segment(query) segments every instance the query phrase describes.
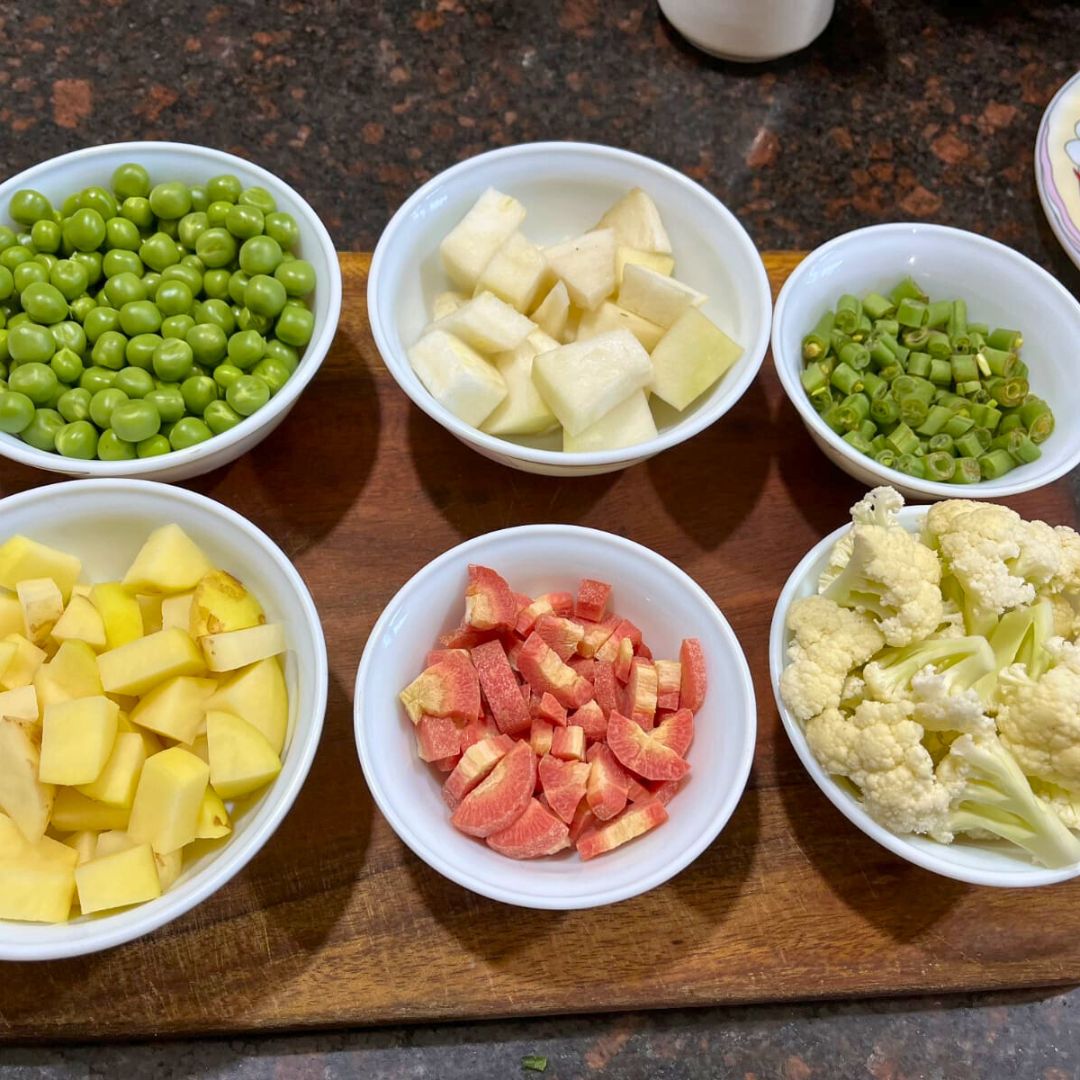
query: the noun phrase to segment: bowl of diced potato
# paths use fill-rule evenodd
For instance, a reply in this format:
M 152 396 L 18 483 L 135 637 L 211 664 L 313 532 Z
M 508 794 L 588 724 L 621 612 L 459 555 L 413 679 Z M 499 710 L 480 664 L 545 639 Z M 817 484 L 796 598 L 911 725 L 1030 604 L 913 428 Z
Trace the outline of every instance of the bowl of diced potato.
M 238 873 L 266 842 L 289 809 L 306 777 L 320 737 L 327 694 L 326 650 L 319 617 L 302 577 L 272 540 L 238 514 L 202 495 L 156 483 L 132 480 L 92 480 L 41 487 L 0 501 L 0 945 L 0 960 L 39 960 L 85 954 L 130 941 L 187 912 Z
M 375 343 L 392 376 L 420 409 L 483 456 L 524 471 L 554 475 L 588 475 L 626 468 L 690 438 L 721 418 L 738 401 L 757 373 L 767 348 L 771 317 L 770 289 L 761 256 L 735 216 L 706 189 L 670 167 L 628 151 L 593 144 L 553 142 L 511 146 L 470 158 L 427 181 L 396 213 L 377 244 L 368 281 L 368 311 Z

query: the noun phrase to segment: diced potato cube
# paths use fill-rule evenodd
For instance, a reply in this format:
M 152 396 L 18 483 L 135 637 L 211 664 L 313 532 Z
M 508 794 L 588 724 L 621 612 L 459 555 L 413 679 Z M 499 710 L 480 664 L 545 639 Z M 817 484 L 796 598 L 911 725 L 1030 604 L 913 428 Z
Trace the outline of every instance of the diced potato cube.
M 50 784 L 39 781 L 40 749 L 24 723 L 10 718 L 0 718 L 0 809 L 12 819 L 29 842 L 34 843 L 44 835 L 54 808 L 55 788 Z
M 98 834 L 93 858 L 101 858 L 134 847 L 136 843 L 125 830 L 107 830 Z
M 81 865 L 95 857 L 98 833 L 90 830 L 81 830 L 66 837 L 63 843 L 72 848 L 76 854 L 76 866 Z
M 570 311 L 570 299 L 565 283 L 559 279 L 530 316 L 539 329 L 557 341 L 566 341 L 565 332 Z
M 132 808 L 127 830 L 135 840 L 150 843 L 156 852 L 169 853 L 193 841 L 199 811 L 209 778 L 209 767 L 193 754 L 179 747 L 172 747 L 148 759 L 143 768 Z
M 62 787 L 57 790 L 52 809 L 51 824 L 57 832 L 124 830 L 127 826 L 130 812 L 127 808 L 112 807 L 88 798 L 74 788 Z
M 141 735 L 133 732 L 117 732 L 112 752 L 97 779 L 89 784 L 79 786 L 78 790 L 88 797 L 111 806 L 130 808 L 146 757 L 146 752 Z
M 540 330 L 536 330 L 516 349 L 492 357 L 494 365 L 503 377 L 507 390 L 507 396 L 481 424 L 481 430 L 494 435 L 526 435 L 543 433 L 557 426 L 557 420 L 540 395 L 532 379 L 533 358 L 540 353 L 559 347 L 559 343 Z
M 272 623 L 224 633 L 207 635 L 199 640 L 209 669 L 213 672 L 231 671 L 283 653 L 287 648 L 284 624 Z
M 564 430 L 563 437 L 563 451 L 568 452 L 585 452 L 617 449 L 638 444 L 656 437 L 657 430 L 645 391 L 639 389 L 605 416 L 576 436 L 572 436 Z
M 615 231 L 619 244 L 644 251 L 670 254 L 672 250 L 670 240 L 663 225 L 659 211 L 651 197 L 640 188 L 634 188 L 610 207 L 597 224 L 597 228 L 608 227 Z
M 123 580 L 123 586 L 133 593 L 144 594 L 173 594 L 193 589 L 199 580 L 214 568 L 203 552 L 178 525 L 170 524 L 158 528 L 149 536 Z
M 582 309 L 590 310 L 596 307 L 616 289 L 615 258 L 616 241 L 614 231 L 609 228 L 601 228 L 548 248 L 544 253 L 553 272 L 564 282 L 571 302 Z
M 161 751 L 164 747 L 157 735 L 150 731 L 132 723 L 129 714 L 121 709 L 118 715 L 118 733 L 131 732 L 138 734 L 143 743 L 146 758 Z
M 217 682 L 212 679 L 184 676 L 180 676 L 161 683 L 141 699 L 129 716 L 134 724 L 188 745 L 193 741 L 204 718 L 207 706 L 207 700 L 217 688 Z
M 523 313 L 532 306 L 548 274 L 547 261 L 542 251 L 519 232 L 514 232 L 502 245 L 492 257 L 478 279 L 475 289 L 477 293 L 488 291 Z
M 28 849 L 36 856 L 45 861 L 57 862 L 62 865 L 73 869 L 77 864 L 77 853 L 70 847 L 66 845 L 61 841 L 45 835 L 35 844 L 29 845 Z
M 24 626 L 22 609 L 17 596 L 14 592 L 8 592 L 0 590 L 0 639 L 4 638 L 13 633 L 22 633 Z
M 105 692 L 101 682 L 96 654 L 85 642 L 72 640 L 62 644 L 51 661 L 44 665 L 40 670 L 45 672 L 52 680 L 72 698 L 101 695 Z
M 254 727 L 235 715 L 224 712 L 213 711 L 207 713 L 207 736 L 210 760 L 209 765 L 211 787 L 224 799 L 233 799 L 250 793 L 264 786 L 277 776 L 281 769 L 281 761 L 263 735 Z
M 160 629 L 179 628 L 190 633 L 192 603 L 194 598 L 194 592 L 186 592 L 162 599 L 159 611 Z
M 42 728 L 39 776 L 42 782 L 69 786 L 90 784 L 97 780 L 111 755 L 117 732 L 117 705 L 104 696 L 78 699 L 51 705 L 46 708 Z
M 144 635 L 155 633 L 164 628 L 162 609 L 165 598 L 160 595 L 152 595 L 140 594 L 136 596 L 136 600 L 139 605 L 142 621 Z
M 53 627 L 51 633 L 53 640 L 59 643 L 70 641 L 82 641 L 96 651 L 104 650 L 107 642 L 104 622 L 98 611 L 86 596 L 73 595 L 63 614 Z
M 623 328 L 629 330 L 638 340 L 647 351 L 651 351 L 664 334 L 664 329 L 645 319 L 610 302 L 604 302 L 596 310 L 583 313 L 578 325 L 576 340 L 580 341 L 588 339 L 609 331 Z
M 90 593 L 90 601 L 101 616 L 105 627 L 107 649 L 112 650 L 142 637 L 144 632 L 141 608 L 135 596 L 118 582 L 94 584 Z
M 55 582 L 66 602 L 81 571 L 81 561 L 76 557 L 39 543 L 24 536 L 16 535 L 0 546 L 0 586 L 14 591 L 21 580 L 47 578 Z
M 3 672 L 0 676 L 0 686 L 7 691 L 31 684 L 37 671 L 46 659 L 46 652 L 36 646 L 21 634 L 11 634 L 4 640 L 14 647 L 14 653 L 3 668 Z
M 668 277 L 640 264 L 632 264 L 625 267 L 623 278 L 619 289 L 617 303 L 622 307 L 663 328 L 670 327 L 687 308 L 700 306 L 707 299 L 705 295 L 676 279 Z
M 230 818 L 226 807 L 221 797 L 212 787 L 208 787 L 202 801 L 196 826 L 196 839 L 217 839 L 229 834 L 232 828 Z
M 428 330 L 442 330 L 454 336 L 482 354 L 489 355 L 517 347 L 535 328 L 534 322 L 488 291 L 482 292 L 430 326 Z
M 126 906 L 151 900 L 161 895 L 161 887 L 153 852 L 149 844 L 141 843 L 102 857 L 97 857 L 77 868 L 74 873 L 81 911 L 85 914 Z
M 36 645 L 43 645 L 48 639 L 53 628 L 64 613 L 64 600 L 60 591 L 55 582 L 50 578 L 38 578 L 36 579 L 25 579 L 17 584 L 16 591 L 23 614 L 25 636 Z
M 98 656 L 99 671 L 104 688 L 108 692 L 140 696 L 166 679 L 180 675 L 201 675 L 206 669 L 202 655 L 190 636 L 180 628 L 171 628 L 144 637 Z
M 460 307 L 468 298 L 463 294 L 452 290 L 441 292 L 435 296 L 432 309 L 432 320 L 436 321 Z
M 244 629 L 266 623 L 265 615 L 259 602 L 239 580 L 224 571 L 219 570 L 205 576 L 196 587 L 189 613 L 189 622 L 183 626 L 195 640 L 206 635 Z
M 49 673 L 47 665 L 43 665 L 35 674 L 33 683 L 30 689 L 34 690 L 39 709 L 38 720 L 43 720 L 46 710 L 53 705 L 72 700 L 71 695 L 56 682 Z
M 429 330 L 407 351 L 410 363 L 420 380 L 431 395 L 453 414 L 473 426 L 478 426 L 507 395 L 507 387 L 498 370 L 473 349 L 449 333 L 441 330 Z
M 643 265 L 665 276 L 670 276 L 674 270 L 674 260 L 672 256 L 665 254 L 644 251 L 627 246 L 621 245 L 616 249 L 616 273 L 617 281 L 621 283 L 626 265 L 631 264 Z
M 31 685 L 0 693 L 0 717 L 4 717 L 36 723 L 40 716 L 37 694 L 34 686 Z
M 463 218 L 446 236 L 440 244 L 440 253 L 443 265 L 452 281 L 460 287 L 471 292 L 482 271 L 505 240 L 519 228 L 526 215 L 526 210 L 519 201 L 492 188 L 488 188 Z
M 206 704 L 206 709 L 230 712 L 247 721 L 262 733 L 276 753 L 281 754 L 287 731 L 289 705 L 287 688 L 280 662 L 275 658 L 269 658 L 237 671 L 222 683 Z
M 23 858 L 0 860 L 0 918 L 22 921 L 49 923 L 65 922 L 69 917 L 75 890 L 75 869 L 59 862 L 40 858 L 28 853 Z
M 742 348 L 695 308 L 688 308 L 669 329 L 652 353 L 654 372 L 652 390 L 658 397 L 679 410 L 683 410 L 724 375 L 742 353 Z

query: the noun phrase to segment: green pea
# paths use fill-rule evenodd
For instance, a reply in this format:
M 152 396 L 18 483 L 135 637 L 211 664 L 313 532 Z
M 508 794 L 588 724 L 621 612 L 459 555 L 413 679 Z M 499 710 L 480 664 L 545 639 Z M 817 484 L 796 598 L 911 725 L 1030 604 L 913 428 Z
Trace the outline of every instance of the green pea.
M 80 358 L 84 355 L 87 347 L 87 341 L 85 333 L 81 325 L 73 321 L 63 321 L 48 327 L 57 349 L 67 348 L 74 352 Z
M 267 214 L 264 221 L 265 233 L 279 243 L 283 250 L 291 250 L 299 243 L 299 227 L 291 214 L 276 211 Z
M 88 295 L 82 295 L 71 301 L 69 307 L 70 313 L 75 320 L 82 323 L 90 311 L 94 309 L 97 305 L 96 301 Z
M 253 186 L 244 190 L 236 201 L 241 205 L 253 207 L 261 211 L 264 215 L 272 213 L 276 210 L 276 202 L 270 193 L 260 186 Z
M 49 270 L 35 260 L 31 260 L 18 264 L 13 273 L 13 279 L 16 291 L 21 294 L 32 285 L 38 283 L 47 283 Z
M 92 395 L 101 390 L 106 389 L 112 386 L 116 376 L 116 372 L 95 366 L 85 369 L 79 381 L 79 387 L 86 390 Z
M 140 276 L 126 271 L 108 278 L 104 289 L 105 297 L 109 305 L 119 310 L 131 302 L 145 301 L 148 295 L 145 285 Z
M 37 281 L 30 284 L 22 291 L 20 299 L 24 310 L 36 322 L 48 325 L 65 320 L 68 314 L 68 304 L 62 293 L 55 287 L 45 281 Z
M 167 316 L 185 314 L 190 313 L 194 300 L 191 289 L 184 281 L 176 280 L 167 280 L 164 276 L 155 293 L 154 300 L 163 315 Z
M 268 236 L 257 236 L 245 241 L 239 250 L 239 262 L 241 270 L 250 276 L 261 274 L 272 275 L 282 260 L 283 254 L 279 242 Z
M 31 229 L 31 237 L 34 245 L 38 252 L 44 252 L 53 253 L 60 249 L 62 238 L 62 229 L 58 223 L 50 219 L 43 218 L 35 222 Z
M 234 334 L 229 338 L 227 352 L 230 363 L 244 371 L 249 370 L 261 359 L 265 350 L 265 339 L 255 330 L 246 330 Z
M 83 325 L 88 341 L 94 345 L 104 332 L 120 330 L 119 312 L 113 308 L 99 305 L 87 313 Z
M 235 320 L 230 306 L 221 299 L 208 299 L 202 303 L 195 317 L 198 324 L 210 324 L 218 326 L 226 335 L 231 335 L 235 328 Z
M 139 279 L 143 277 L 145 269 L 141 259 L 136 252 L 117 248 L 110 250 L 102 257 L 102 269 L 106 279 L 110 280 L 115 277 L 126 274 Z
M 212 438 L 213 434 L 207 425 L 200 418 L 187 416 L 176 422 L 169 435 L 170 444 L 174 450 L 182 450 Z
M 135 163 L 124 163 L 117 167 L 112 175 L 111 182 L 112 187 L 118 198 L 122 199 L 144 197 L 149 193 L 151 185 L 149 174 L 142 165 Z
M 162 281 L 183 282 L 188 288 L 194 299 L 202 290 L 203 274 L 193 266 L 182 261 L 181 263 L 168 267 L 162 274 Z
M 163 338 L 185 340 L 188 333 L 195 324 L 193 317 L 187 314 L 179 314 L 167 317 L 162 321 L 161 332 Z
M 229 297 L 235 305 L 242 305 L 243 299 L 244 291 L 250 279 L 249 275 L 238 269 L 231 274 L 229 285 Z
M 102 333 L 94 343 L 91 354 L 91 359 L 96 366 L 119 372 L 126 364 L 126 350 L 127 340 L 121 332 L 109 330 Z
M 12 271 L 19 265 L 26 262 L 32 262 L 34 258 L 34 253 L 27 248 L 18 244 L 9 247 L 0 252 L 0 265 Z
M 213 379 L 203 375 L 193 375 L 182 382 L 181 390 L 188 412 L 192 414 L 202 416 L 207 405 L 218 399 L 218 388 Z
M 280 360 L 265 355 L 252 370 L 252 375 L 257 376 L 267 383 L 272 397 L 287 383 L 291 373 L 287 366 Z
M 8 329 L 0 329 L 0 362 L 6 365 L 10 358 L 10 354 L 8 348 Z M 5 376 L 6 379 L 6 371 Z
M 147 296 L 154 295 L 163 275 L 155 271 L 148 271 L 142 275 L 142 280 L 147 292 Z
M 84 419 L 68 423 L 57 432 L 55 439 L 55 451 L 63 456 L 83 460 L 91 460 L 96 458 L 98 446 L 98 434 L 93 424 Z
M 226 390 L 237 380 L 245 374 L 240 368 L 230 363 L 223 363 L 214 368 L 213 377 L 218 386 Z
M 113 216 L 106 221 L 106 243 L 110 249 L 121 249 L 133 251 L 137 251 L 141 243 L 141 237 L 138 227 L 128 219 L 120 216 Z
M 13 320 L 9 320 L 7 344 L 11 359 L 20 365 L 31 363 L 47 364 L 56 350 L 55 342 L 49 330 L 45 327 L 26 322 L 15 324 Z
M 49 269 L 49 282 L 58 289 L 64 298 L 70 302 L 75 300 L 85 292 L 89 283 L 89 277 L 85 267 L 80 263 L 69 259 L 60 260 Z M 3 268 L 0 268 L 0 299 L 4 299 L 3 284 Z
M 269 400 L 271 395 L 269 386 L 264 380 L 256 376 L 248 375 L 243 375 L 232 384 L 226 391 L 226 399 L 229 405 L 239 414 L 243 416 L 250 416 L 264 406 Z
M 213 323 L 198 323 L 188 331 L 185 339 L 191 347 L 196 362 L 211 367 L 219 364 L 226 355 L 228 342 L 227 335 L 221 327 Z
M 207 195 L 211 202 L 221 200 L 233 203 L 237 202 L 241 195 L 243 190 L 242 184 L 236 176 L 231 174 L 224 174 L 211 178 L 206 185 Z
M 88 276 L 88 287 L 95 285 L 102 278 L 103 266 L 103 257 L 98 251 L 87 252 L 75 251 L 70 258 L 84 267 Z
M 192 205 L 192 212 L 205 212 L 210 200 L 205 185 L 192 185 L 189 189 Z
M 103 432 L 98 441 L 98 458 L 103 461 L 112 461 L 131 460 L 136 457 L 136 448 L 134 444 L 126 442 L 120 438 L 111 429 Z
M 20 311 L 8 316 L 7 321 L 7 325 L 9 329 L 13 329 L 18 326 L 25 324 L 32 325 L 36 325 L 25 312 Z
M 51 269 L 59 260 L 55 254 L 39 252 L 35 257 L 34 261 L 46 268 L 46 270 L 51 271 Z
M 88 207 L 82 207 L 63 222 L 63 239 L 76 251 L 88 252 L 99 248 L 105 240 L 106 234 L 105 219 L 98 210 Z
M 185 415 L 186 407 L 181 391 L 177 386 L 157 388 L 144 396 L 143 400 L 150 402 L 154 405 L 163 423 L 174 423 Z
M 16 243 L 16 233 L 9 227 L 4 225 L 0 225 L 0 252 Z
M 20 438 L 29 445 L 44 452 L 54 452 L 56 436 L 65 425 L 63 417 L 53 409 L 40 408 L 35 411 L 32 422 L 20 432 Z
M 145 265 L 156 271 L 161 272 L 167 267 L 179 262 L 181 253 L 174 239 L 159 228 L 160 230 L 142 242 L 139 251 L 139 255 Z
M 132 338 L 143 334 L 154 334 L 161 328 L 162 320 L 162 314 L 156 305 L 148 300 L 134 300 L 126 303 L 119 309 L 120 327 L 122 332 Z
M 192 203 L 190 191 L 186 185 L 179 181 L 170 181 L 156 184 L 149 193 L 149 200 L 151 208 L 157 217 L 172 220 L 179 219 L 190 212 Z
M 180 221 L 178 227 L 178 234 L 181 242 L 187 249 L 193 249 L 199 235 L 209 227 L 208 215 L 204 212 L 193 211 L 185 215 Z
M 125 349 L 125 358 L 128 364 L 136 368 L 145 370 L 149 372 L 152 368 L 152 357 L 157 348 L 164 339 L 157 333 L 149 332 L 138 334 L 130 338 Z
M 271 319 L 279 315 L 285 305 L 287 297 L 285 286 L 277 279 L 264 274 L 256 274 L 250 278 L 244 292 L 244 305 L 251 312 Z
M 50 366 L 60 383 L 71 385 L 77 382 L 84 369 L 83 363 L 79 355 L 69 348 L 63 346 L 55 353 L 50 362 Z
M 296 259 L 280 263 L 274 271 L 274 276 L 284 287 L 290 297 L 302 297 L 312 292 L 316 284 L 316 277 L 314 269 L 308 261 L 300 259 Z
M 6 267 L 0 265 L 0 301 L 5 300 L 13 295 L 15 291 L 14 279 L 11 271 Z
M 65 391 L 58 399 L 56 406 L 57 410 L 67 422 L 72 423 L 82 420 L 86 420 L 89 416 L 89 408 L 92 395 L 87 388 L 76 387 Z
M 149 201 L 145 196 L 130 196 L 125 198 L 120 208 L 120 215 L 130 221 L 139 229 L 148 229 L 153 225 L 154 217 Z
M 241 422 L 243 418 L 224 400 L 215 400 L 208 404 L 203 415 L 203 420 L 215 436 L 231 429 Z
M 35 409 L 33 401 L 27 395 L 9 390 L 0 394 L 0 431 L 10 434 L 19 434 L 29 426 L 34 419 Z
M 111 413 L 110 426 L 117 436 L 127 442 L 138 443 L 157 434 L 161 423 L 160 415 L 153 403 L 143 400 L 133 400 L 117 405 Z
M 59 219 L 61 223 L 67 218 L 71 216 L 80 208 L 79 193 L 75 192 L 65 197 L 61 205 L 59 213 Z
M 215 269 L 207 270 L 203 277 L 203 293 L 207 298 L 223 300 L 229 296 L 228 289 L 230 275 L 227 269 Z
M 32 254 L 36 254 L 36 249 L 33 243 L 33 239 L 29 232 L 22 233 L 17 236 L 17 244 L 27 249 Z
M 214 269 L 227 266 L 235 260 L 237 253 L 236 241 L 229 231 L 223 228 L 211 227 L 200 233 L 196 241 L 195 251 L 207 268 Z
M 198 272 L 201 277 L 206 271 L 206 267 L 202 260 L 195 254 L 190 251 L 181 258 L 181 265 L 187 267 Z
M 117 372 L 113 385 L 133 399 L 143 399 L 148 394 L 155 389 L 154 379 L 149 371 L 138 367 L 127 367 Z
M 217 200 L 210 203 L 206 211 L 209 227 L 213 228 L 218 227 L 224 227 L 227 220 L 228 214 L 234 205 L 231 201 Z
M 100 390 L 93 394 L 89 407 L 90 417 L 98 427 L 104 429 L 110 427 L 113 410 L 118 406 L 129 400 L 126 394 L 114 387 Z
M 31 226 L 39 220 L 52 218 L 53 212 L 50 202 L 43 194 L 32 189 L 22 189 L 14 194 L 9 205 L 9 215 L 16 223 L 27 226 Z
M 311 339 L 314 327 L 314 315 L 309 311 L 300 307 L 287 306 L 279 316 L 275 325 L 275 336 L 285 343 L 299 348 L 307 345 Z
M 79 203 L 81 208 L 93 209 L 98 212 L 105 221 L 117 214 L 117 203 L 113 194 L 101 186 L 90 186 L 79 193 Z
M 170 453 L 172 448 L 167 437 L 161 434 L 156 434 L 137 443 L 137 455 L 140 459 L 162 455 Z
M 234 205 L 229 211 L 225 222 L 225 226 L 231 235 L 242 240 L 255 237 L 263 233 L 264 225 L 264 215 L 258 208 L 248 205 Z
M 36 405 L 44 405 L 51 401 L 56 394 L 59 383 L 56 373 L 47 364 L 39 362 L 28 362 L 21 364 L 9 373 L 8 384 L 10 390 L 25 395 Z
M 185 340 L 175 339 L 165 339 L 155 352 L 153 359 L 153 369 L 158 378 L 172 382 L 181 382 L 190 375 L 194 362 L 192 349 Z
M 251 330 L 265 336 L 272 331 L 274 324 L 273 317 L 257 313 L 245 307 L 240 309 L 237 319 L 238 330 L 245 331 Z

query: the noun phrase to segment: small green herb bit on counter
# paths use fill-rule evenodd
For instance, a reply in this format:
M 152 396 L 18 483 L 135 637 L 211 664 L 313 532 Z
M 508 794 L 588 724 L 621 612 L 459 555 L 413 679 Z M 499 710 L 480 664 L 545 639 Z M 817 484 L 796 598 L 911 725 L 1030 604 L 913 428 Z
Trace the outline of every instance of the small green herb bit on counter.
M 932 300 L 910 276 L 885 294 L 870 291 L 860 300 L 850 292 L 839 297 L 835 309 L 824 313 L 803 339 L 801 385 L 826 424 L 854 448 L 890 468 L 927 480 L 965 484 L 997 479 L 1041 456 L 1039 445 L 1053 433 L 1055 422 L 1051 406 L 1031 391 L 1026 364 L 1019 358 L 1024 339 L 1020 331 L 969 323 L 966 303 L 961 300 Z
M 528 1055 L 522 1058 L 522 1067 L 527 1070 L 538 1072 L 545 1072 L 547 1068 L 548 1060 L 546 1056 L 532 1055 Z

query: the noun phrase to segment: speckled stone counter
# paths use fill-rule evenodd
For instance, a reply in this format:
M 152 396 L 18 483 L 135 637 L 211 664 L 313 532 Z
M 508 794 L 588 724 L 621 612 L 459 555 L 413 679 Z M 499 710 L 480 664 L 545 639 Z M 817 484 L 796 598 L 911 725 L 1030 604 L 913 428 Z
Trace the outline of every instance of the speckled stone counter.
M 814 46 L 787 60 L 746 68 L 709 59 L 683 43 L 649 2 L 574 0 L 545 4 L 516 0 L 287 0 L 173 3 L 115 0 L 8 1 L 0 7 L 0 176 L 83 145 L 123 139 L 177 139 L 212 144 L 253 159 L 291 181 L 324 218 L 340 248 L 370 249 L 394 208 L 425 178 L 475 152 L 519 141 L 565 138 L 616 144 L 654 156 L 697 178 L 735 210 L 761 248 L 809 248 L 846 229 L 897 218 L 937 221 L 986 233 L 1027 253 L 1080 293 L 1080 277 L 1055 244 L 1035 196 L 1031 164 L 1038 119 L 1054 91 L 1080 64 L 1080 6 L 1073 0 L 840 0 L 834 22 Z M 1059 1080 L 1080 1075 L 1080 991 L 931 1000 L 784 1006 L 470 1025 L 226 1042 L 0 1051 L 3 1076 L 486 1077 L 523 1076 L 522 1055 L 546 1055 L 549 1077 L 783 1077 L 965 1078 L 1003 1075 Z

